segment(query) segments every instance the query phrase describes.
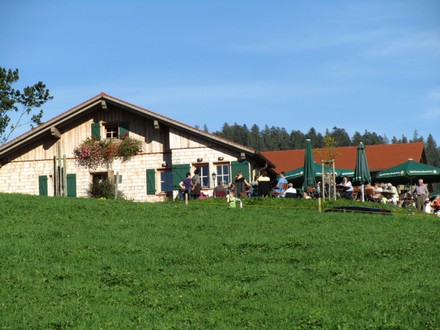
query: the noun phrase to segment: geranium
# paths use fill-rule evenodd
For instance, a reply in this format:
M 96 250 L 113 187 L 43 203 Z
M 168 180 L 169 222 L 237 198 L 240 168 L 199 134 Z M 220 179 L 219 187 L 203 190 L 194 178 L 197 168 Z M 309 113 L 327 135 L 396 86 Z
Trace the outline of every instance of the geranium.
M 132 138 L 127 135 L 120 142 L 118 147 L 118 151 L 117 155 L 123 160 L 121 161 L 128 161 L 129 159 L 137 154 L 141 148 L 142 144 L 142 142 L 138 140 Z
M 124 162 L 130 160 L 133 156 L 137 155 L 142 146 L 142 142 L 126 135 L 122 140 L 114 140 L 110 139 L 98 140 L 94 138 L 88 138 L 74 149 L 74 155 L 77 165 L 91 169 L 95 169 L 100 166 L 111 167 L 114 160 L 119 158 Z
M 112 164 L 114 159 L 117 158 L 118 150 L 118 144 L 114 143 L 112 139 L 109 139 L 105 140 L 101 140 L 99 144 L 100 144 L 102 155 L 102 164 L 106 166 L 107 167 L 111 167 Z
M 101 165 L 102 161 L 102 148 L 97 140 L 93 138 L 89 138 L 84 141 L 78 146 L 74 150 L 74 154 L 77 164 L 89 168 L 94 169 Z

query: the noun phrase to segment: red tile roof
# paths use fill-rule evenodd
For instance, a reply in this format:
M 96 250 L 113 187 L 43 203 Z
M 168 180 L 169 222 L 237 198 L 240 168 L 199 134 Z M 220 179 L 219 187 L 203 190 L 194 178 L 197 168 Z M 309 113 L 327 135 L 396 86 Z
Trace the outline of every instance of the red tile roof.
M 370 170 L 373 172 L 382 170 L 396 165 L 406 161 L 412 159 L 418 162 L 426 163 L 426 157 L 424 153 L 424 142 L 417 142 L 415 143 L 392 144 L 372 145 L 365 146 L 365 149 Z M 282 171 L 287 172 L 303 166 L 305 149 L 297 150 L 267 151 L 260 153 L 276 165 L 276 172 L 279 173 Z M 333 157 L 335 161 L 335 167 L 340 168 L 354 169 L 356 160 L 357 146 L 350 147 L 339 147 L 333 149 Z M 329 150 L 325 148 L 316 148 L 312 150 L 314 157 L 316 163 L 321 164 L 322 159 L 328 159 Z

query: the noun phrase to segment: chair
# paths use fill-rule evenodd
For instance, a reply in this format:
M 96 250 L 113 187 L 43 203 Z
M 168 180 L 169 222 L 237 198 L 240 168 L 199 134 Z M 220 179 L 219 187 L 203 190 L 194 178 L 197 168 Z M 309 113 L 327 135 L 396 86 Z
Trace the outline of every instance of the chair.
M 288 184 L 286 183 L 287 184 L 282 184 L 282 186 L 279 192 L 275 191 L 275 189 L 272 193 L 272 196 L 277 197 L 281 196 L 287 189 L 288 188 Z
M 265 197 L 269 196 L 271 189 L 271 182 L 269 181 L 260 181 L 259 184 L 259 196 L 264 197 Z
M 285 194 L 285 198 L 297 198 L 298 196 L 298 194 L 296 193 L 292 193 L 290 192 Z
M 215 194 L 214 198 L 215 197 L 217 198 L 226 197 L 226 192 L 224 191 L 216 191 Z

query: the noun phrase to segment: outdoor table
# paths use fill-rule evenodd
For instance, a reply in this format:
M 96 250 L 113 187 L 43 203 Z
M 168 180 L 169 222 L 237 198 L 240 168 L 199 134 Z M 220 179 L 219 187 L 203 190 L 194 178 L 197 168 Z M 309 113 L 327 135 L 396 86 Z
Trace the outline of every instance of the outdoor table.
M 349 187 L 342 185 L 339 184 L 337 185 L 336 186 L 337 191 L 342 192 L 348 189 Z

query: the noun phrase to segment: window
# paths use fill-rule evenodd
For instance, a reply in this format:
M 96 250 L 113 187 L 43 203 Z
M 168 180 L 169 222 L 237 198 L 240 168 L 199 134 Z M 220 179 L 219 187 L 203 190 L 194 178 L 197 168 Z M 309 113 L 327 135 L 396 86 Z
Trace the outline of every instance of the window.
M 109 177 L 108 172 L 98 172 L 96 173 L 92 173 L 92 179 L 94 183 L 97 182 L 101 183 L 102 182 L 108 179 L 109 179 Z
M 114 138 L 118 138 L 118 126 L 116 122 L 114 123 L 109 123 L 105 124 L 106 134 L 106 138 L 110 138 L 110 139 Z
M 201 182 L 202 187 L 207 187 L 209 186 L 210 178 L 209 172 L 209 168 L 207 164 L 203 165 L 199 165 L 195 166 L 199 171 Z
M 173 187 L 172 172 L 173 171 L 160 171 L 160 188 L 161 192 L 171 192 Z
M 230 171 L 229 168 L 229 164 L 217 164 L 216 166 L 216 170 L 217 178 L 216 176 L 217 185 L 221 180 L 225 186 L 229 185 L 230 181 L 230 177 L 229 175 Z
M 127 136 L 129 131 L 128 122 L 126 121 L 123 121 L 119 122 L 109 122 L 105 124 L 106 136 L 106 138 L 113 139 L 118 139 L 116 138 L 122 139 L 126 136 Z

